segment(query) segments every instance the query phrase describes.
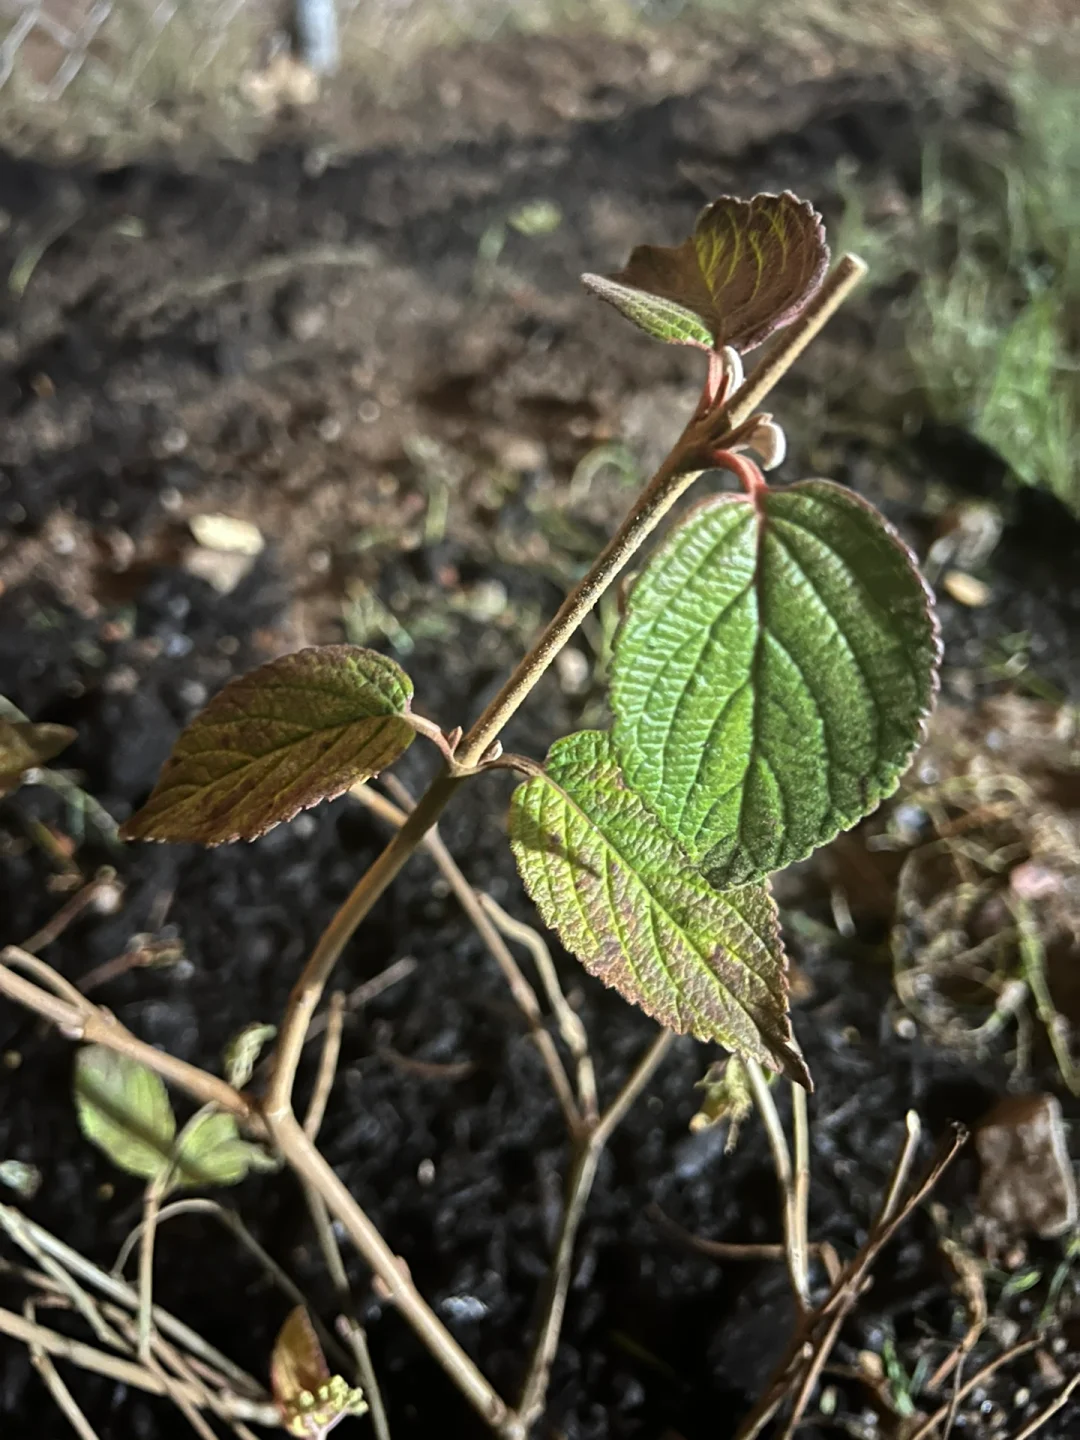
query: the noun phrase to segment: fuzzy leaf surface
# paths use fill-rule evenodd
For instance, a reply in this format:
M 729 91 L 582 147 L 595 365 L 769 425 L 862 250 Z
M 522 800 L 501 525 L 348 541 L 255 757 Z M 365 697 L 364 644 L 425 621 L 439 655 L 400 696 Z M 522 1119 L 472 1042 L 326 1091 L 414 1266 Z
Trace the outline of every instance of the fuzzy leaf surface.
M 326 645 L 289 654 L 230 682 L 181 734 L 146 805 L 120 828 L 123 838 L 214 845 L 239 839 L 254 839 L 302 810 L 367 780 L 400 757 L 416 734 L 407 716 L 412 694 L 412 682 L 394 661 L 374 651 L 352 645 Z
M 589 730 L 560 739 L 551 749 L 543 774 L 530 779 L 515 791 L 510 810 L 510 838 L 522 879 L 542 916 L 589 971 L 672 1030 L 715 1041 L 808 1084 L 806 1068 L 793 1041 L 788 1017 L 786 969 L 775 907 L 765 885 L 750 886 L 728 894 L 718 894 L 689 863 L 683 852 L 622 778 L 608 734 Z
M 828 481 L 814 480 L 749 496 L 727 496 L 702 504 L 661 546 L 634 586 L 616 643 L 612 693 L 616 753 L 626 777 L 717 887 L 749 883 L 810 853 L 865 815 L 894 790 L 921 736 L 936 691 L 940 641 L 930 595 L 906 546 L 877 512 L 854 494 Z
M 6 794 L 18 786 L 24 773 L 29 769 L 44 765 L 70 745 L 76 737 L 76 731 L 64 725 L 11 720 L 0 717 L 0 795 Z
M 80 1047 L 75 1058 L 74 1096 L 79 1123 L 84 1135 L 102 1150 L 120 1169 L 146 1180 L 154 1179 L 162 1170 L 172 1151 L 176 1134 L 176 1121 L 162 1078 L 142 1064 L 99 1044 Z
M 781 195 L 761 194 L 749 200 L 723 196 L 701 212 L 692 235 L 676 247 L 644 245 L 635 248 L 626 267 L 610 277 L 584 275 L 585 285 L 653 338 L 710 349 L 726 345 L 745 353 L 795 318 L 821 284 L 829 259 L 821 220 L 810 204 L 785 191 Z

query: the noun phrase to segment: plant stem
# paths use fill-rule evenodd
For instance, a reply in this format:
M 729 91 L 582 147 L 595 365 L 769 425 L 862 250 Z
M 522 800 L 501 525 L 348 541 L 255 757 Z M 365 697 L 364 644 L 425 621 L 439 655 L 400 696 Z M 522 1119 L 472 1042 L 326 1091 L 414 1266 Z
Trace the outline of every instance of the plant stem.
M 316 1140 L 323 1120 L 336 1072 L 339 1057 L 343 1025 L 345 997 L 341 991 L 332 993 L 328 1010 L 326 1031 L 315 1085 L 304 1121 L 304 1131 L 312 1143 Z
M 142 1365 L 105 1352 L 29 1321 L 0 1307 L 0 1332 L 26 1344 L 38 1346 L 45 1352 L 67 1359 L 81 1368 L 157 1395 L 169 1395 L 169 1390 L 160 1377 Z M 275 1405 L 246 1399 L 238 1396 L 221 1396 L 229 1415 L 275 1428 L 280 1425 L 280 1415 Z M 185 1387 L 177 1387 L 194 1404 L 199 1404 L 199 1397 Z
M 797 1215 L 797 1199 L 790 1152 L 782 1124 L 767 1080 L 759 1063 L 746 1056 L 743 1061 L 756 1105 L 765 1127 L 771 1151 L 781 1199 L 786 1259 L 793 1292 L 800 1311 L 804 1314 L 810 1308 L 805 1246 L 800 1241 L 800 1224 Z M 793 1091 L 802 1087 L 792 1085 Z
M 564 1042 L 576 1062 L 578 1098 L 585 1123 L 591 1125 L 599 1119 L 595 1072 L 584 1025 L 562 991 L 549 947 L 536 929 L 511 917 L 489 894 L 477 892 L 481 906 L 504 936 L 525 946 L 531 954 Z
M 386 1288 L 393 1303 L 471 1403 L 494 1430 L 501 1428 L 508 1415 L 507 1407 L 481 1372 L 422 1298 L 403 1264 L 318 1150 L 312 1144 L 290 1111 L 270 1121 L 275 1141 L 288 1164 L 321 1195 L 331 1213 L 344 1225 L 357 1249 Z
M 249 1100 L 222 1079 L 139 1040 L 110 1015 L 78 995 L 78 1003 L 50 994 L 13 972 L 6 964 L 0 963 L 0 993 L 51 1021 L 69 1038 L 103 1045 L 145 1065 L 202 1103 L 214 1105 L 233 1114 L 258 1135 L 265 1135 L 265 1127 L 261 1116 Z M 0 961 L 19 961 L 17 947 L 9 947 L 0 953 Z
M 30 1344 L 29 1349 L 31 1362 L 60 1410 L 81 1440 L 101 1440 L 90 1424 L 46 1352 L 38 1344 Z M 24 1306 L 24 1315 L 29 1323 L 36 1324 L 36 1317 L 33 1302 L 28 1300 Z
M 617 575 L 697 478 L 727 434 L 745 422 L 867 272 L 862 260 L 845 254 L 801 317 L 781 334 L 775 346 L 725 405 L 703 416 L 694 416 L 611 540 L 504 685 L 457 747 L 455 773 L 444 772 L 433 781 L 406 822 L 363 876 L 325 930 L 290 995 L 263 1111 L 268 1120 L 290 1112 L 293 1085 L 306 1031 L 330 973 L 350 937 L 441 815 L 467 772 L 479 762 Z
M 582 1119 L 567 1074 L 551 1036 L 545 1028 L 538 998 L 489 916 L 482 899 L 472 888 L 439 836 L 433 828 L 424 838 L 424 844 L 499 967 L 524 1018 L 545 1065 L 571 1135 L 575 1138 L 582 1130 Z M 414 802 L 402 785 L 395 789 L 405 808 L 401 809 L 367 786 L 359 787 L 353 792 L 356 798 L 375 814 L 399 827 L 403 825 Z
M 809 1299 L 808 1260 L 810 1251 L 808 1228 L 808 1211 L 810 1180 L 810 1133 L 808 1113 L 808 1097 L 806 1089 L 795 1081 L 790 1084 L 794 1151 L 794 1167 L 792 1201 L 792 1238 L 793 1262 L 804 1283 Z
M 552 1365 L 557 1351 L 571 1281 L 575 1243 L 603 1150 L 614 1131 L 655 1072 L 675 1038 L 672 1032 L 660 1031 L 611 1105 L 578 1148 L 569 1178 L 566 1202 L 540 1325 L 517 1413 L 509 1419 L 502 1432 L 506 1440 L 523 1440 L 543 1413 Z

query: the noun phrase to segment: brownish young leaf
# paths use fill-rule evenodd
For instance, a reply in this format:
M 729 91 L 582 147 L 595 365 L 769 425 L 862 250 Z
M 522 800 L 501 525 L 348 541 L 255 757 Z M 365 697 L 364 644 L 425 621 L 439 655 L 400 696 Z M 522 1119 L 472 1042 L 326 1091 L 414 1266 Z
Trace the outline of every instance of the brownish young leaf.
M 287 1433 L 310 1440 L 320 1440 L 342 1419 L 349 1415 L 361 1415 L 368 1409 L 359 1389 L 349 1387 L 342 1377 L 331 1375 L 315 1330 L 305 1308 L 299 1305 L 287 1317 L 276 1339 L 271 1362 L 271 1388 Z
M 830 258 L 821 219 L 809 203 L 786 191 L 780 195 L 760 194 L 749 200 L 723 196 L 703 210 L 690 237 L 676 247 L 645 245 L 635 247 L 625 268 L 611 277 L 584 275 L 585 285 L 656 339 L 710 349 L 727 345 L 746 353 L 799 315 L 822 281 Z
M 405 751 L 415 734 L 409 715 L 412 682 L 394 661 L 371 650 L 349 645 L 329 645 L 303 650 L 277 659 L 228 684 L 181 734 L 146 805 L 121 828 L 123 838 L 214 845 L 238 839 L 254 839 L 296 813 L 376 775 Z
M 47 764 L 76 739 L 76 732 L 69 727 L 56 724 L 23 722 L 0 719 L 0 796 L 17 788 L 26 770 Z
M 792 1036 L 788 1012 L 786 966 L 775 906 L 765 885 L 748 885 L 722 894 L 712 888 L 621 775 L 608 733 L 586 730 L 553 744 L 544 771 L 515 790 L 510 813 L 510 837 L 521 876 L 541 915 L 588 970 L 672 1030 L 719 1042 L 735 1053 L 754 1058 L 810 1088 L 805 1064 Z

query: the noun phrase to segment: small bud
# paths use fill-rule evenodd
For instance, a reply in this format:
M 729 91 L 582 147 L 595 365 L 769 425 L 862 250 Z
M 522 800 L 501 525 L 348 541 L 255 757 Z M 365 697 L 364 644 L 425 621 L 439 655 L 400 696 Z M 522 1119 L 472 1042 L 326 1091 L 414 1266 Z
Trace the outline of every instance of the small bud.
M 737 449 L 752 449 L 760 458 L 762 468 L 767 471 L 774 469 L 782 463 L 786 455 L 786 434 L 768 413 L 755 416 L 751 424 L 740 437 Z

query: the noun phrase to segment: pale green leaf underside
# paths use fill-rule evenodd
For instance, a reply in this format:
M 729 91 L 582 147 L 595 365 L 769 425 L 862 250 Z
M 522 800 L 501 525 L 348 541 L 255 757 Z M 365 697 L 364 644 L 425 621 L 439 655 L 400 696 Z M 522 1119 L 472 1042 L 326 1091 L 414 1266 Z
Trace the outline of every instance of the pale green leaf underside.
M 801 858 L 874 809 L 895 787 L 921 737 L 936 688 L 939 639 L 928 592 L 906 547 L 872 508 L 838 485 L 814 480 L 750 497 L 728 496 L 704 504 L 677 529 L 650 562 L 634 588 L 616 644 L 612 694 L 616 754 L 627 778 L 717 886 L 743 885 Z
M 210 1112 L 196 1116 L 185 1129 L 177 1146 L 172 1175 L 172 1184 L 179 1187 L 209 1187 L 234 1185 L 242 1181 L 251 1169 L 264 1170 L 276 1168 L 276 1164 L 262 1148 L 240 1138 L 234 1116 L 224 1112 Z
M 172 1149 L 176 1133 L 176 1122 L 164 1084 L 157 1074 L 139 1063 L 100 1045 L 82 1047 L 75 1056 L 74 1096 L 79 1123 L 84 1135 L 101 1149 L 122 1170 L 149 1181 L 159 1174 Z
M 121 827 L 123 838 L 216 844 L 238 839 L 253 839 L 304 809 L 371 778 L 399 758 L 414 738 L 415 730 L 406 717 L 413 690 L 409 678 L 392 659 L 358 646 L 326 645 L 289 654 L 231 682 L 182 733 L 146 805 Z
M 690 310 L 675 302 L 599 275 L 584 274 L 582 280 L 587 289 L 612 305 L 626 318 L 652 337 L 668 343 L 688 344 L 708 349 L 713 347 L 713 335 L 709 327 Z
M 790 1034 L 784 957 L 773 903 L 765 886 L 750 886 L 728 894 L 718 894 L 691 865 L 620 775 L 608 734 L 589 730 L 564 738 L 552 747 L 544 773 L 517 788 L 509 812 L 511 842 L 523 880 L 540 913 L 587 969 L 670 1029 L 720 1043 L 807 1082 L 805 1068 Z

